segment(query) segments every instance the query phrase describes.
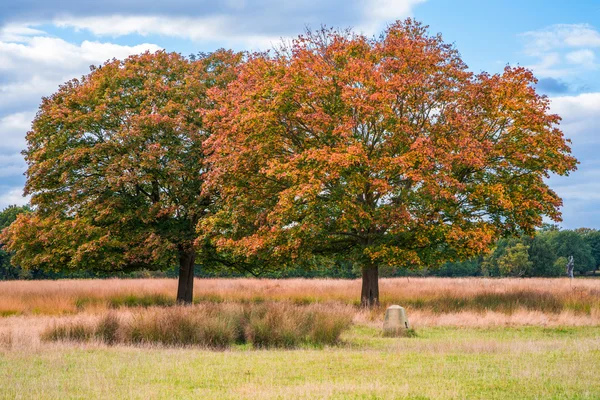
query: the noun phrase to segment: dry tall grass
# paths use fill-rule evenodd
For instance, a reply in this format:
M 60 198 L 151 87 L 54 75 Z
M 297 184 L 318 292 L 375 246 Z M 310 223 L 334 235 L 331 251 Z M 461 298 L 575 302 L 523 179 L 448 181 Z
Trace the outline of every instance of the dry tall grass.
M 119 344 L 132 344 L 178 346 L 197 346 L 216 349 L 225 349 L 234 344 L 251 344 L 256 348 L 269 348 L 273 347 L 294 348 L 303 345 L 320 346 L 338 344 L 341 333 L 350 327 L 352 320 L 352 313 L 348 306 L 327 307 L 319 304 L 300 306 L 282 302 L 270 302 L 262 304 L 242 304 L 238 303 L 206 304 L 189 307 L 175 307 L 171 308 L 157 307 L 138 309 L 127 315 L 110 312 L 94 321 L 86 320 L 56 322 L 42 333 L 41 338 L 46 341 L 61 341 L 84 342 L 97 341 L 108 345 Z
M 415 278 L 381 279 L 380 287 L 382 308 L 371 311 L 355 310 L 357 322 L 379 324 L 383 315 L 383 308 L 390 304 L 400 304 L 407 308 L 410 321 L 417 326 L 448 326 L 563 325 L 600 325 L 600 280 L 588 279 L 573 280 L 572 286 L 567 278 L 547 279 Z M 135 306 L 173 305 L 177 282 L 172 279 L 149 279 L 131 280 L 109 279 L 105 280 L 20 281 L 0 282 L 0 316 L 12 318 L 0 318 L 0 330 L 6 327 L 9 319 L 22 320 L 28 316 L 47 315 L 99 314 L 111 309 Z M 298 304 L 327 303 L 336 302 L 356 307 L 359 299 L 360 285 L 359 280 L 306 279 L 271 280 L 246 279 L 198 279 L 195 283 L 195 302 L 200 303 L 259 303 L 267 301 L 280 301 Z

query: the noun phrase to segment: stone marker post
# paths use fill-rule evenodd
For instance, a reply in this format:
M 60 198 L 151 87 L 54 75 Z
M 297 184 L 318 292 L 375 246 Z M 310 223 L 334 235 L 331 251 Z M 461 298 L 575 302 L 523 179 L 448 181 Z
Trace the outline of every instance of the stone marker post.
M 384 336 L 404 336 L 409 328 L 410 328 L 406 313 L 404 308 L 398 305 L 393 305 L 388 307 L 385 314 L 384 324 L 383 326 Z

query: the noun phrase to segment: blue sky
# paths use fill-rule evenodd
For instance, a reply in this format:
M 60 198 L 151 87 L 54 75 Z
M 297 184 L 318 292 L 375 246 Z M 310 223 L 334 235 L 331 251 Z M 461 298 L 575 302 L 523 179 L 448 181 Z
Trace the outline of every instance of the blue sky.
M 506 64 L 528 66 L 539 79 L 538 90 L 552 98 L 552 111 L 563 117 L 562 129 L 573 142 L 573 153 L 580 161 L 579 170 L 567 177 L 551 177 L 550 184 L 564 199 L 562 226 L 566 228 L 587 227 L 600 228 L 600 137 L 597 133 L 600 120 L 600 0 L 489 0 L 330 0 L 227 0 L 218 2 L 202 0 L 174 0 L 154 3 L 143 0 L 107 0 L 100 2 L 65 0 L 4 0 L 0 10 L 0 210 L 9 204 L 23 204 L 28 201 L 21 196 L 26 166 L 20 153 L 25 146 L 25 136 L 42 97 L 52 94 L 62 82 L 86 73 L 90 64 L 99 64 L 107 59 L 161 48 L 186 54 L 226 47 L 238 50 L 257 50 L 270 48 L 281 39 L 301 34 L 306 26 L 317 27 L 323 24 L 336 27 L 350 27 L 368 34 L 377 34 L 390 22 L 410 16 L 429 25 L 432 33 L 441 32 L 447 42 L 454 43 L 473 71 L 499 72 Z

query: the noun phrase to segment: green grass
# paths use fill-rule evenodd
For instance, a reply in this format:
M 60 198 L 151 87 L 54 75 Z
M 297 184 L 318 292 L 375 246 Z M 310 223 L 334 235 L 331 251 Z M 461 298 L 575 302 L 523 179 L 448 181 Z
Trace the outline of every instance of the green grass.
M 20 314 L 20 312 L 16 310 L 2 310 L 4 311 L 0 311 L 0 317 L 8 317 L 18 315 Z
M 79 347 L 64 345 L 42 347 L 38 350 L 9 350 L 0 352 L 0 398 L 115 398 L 170 399 L 174 398 L 263 399 L 275 398 L 308 399 L 321 398 L 352 399 L 402 398 L 419 399 L 436 398 L 477 399 L 595 399 L 600 398 L 600 330 L 596 327 L 543 328 L 539 327 L 491 329 L 429 328 L 418 329 L 416 338 L 383 338 L 377 328 L 357 326 L 343 336 L 344 345 L 322 349 L 282 350 L 248 350 L 244 345 L 228 351 L 213 351 L 194 349 L 89 346 Z
M 176 304 L 176 300 L 174 298 L 161 294 L 131 295 L 110 297 L 109 302 L 111 308 L 130 307 L 139 307 L 162 306 L 172 306 Z
M 75 300 L 75 305 L 78 310 L 83 310 L 88 306 L 92 305 L 107 304 L 109 308 L 116 309 L 124 307 L 140 307 L 163 306 L 174 306 L 176 302 L 175 298 L 162 294 L 144 294 L 142 295 L 128 294 L 118 295 L 106 298 L 92 297 L 81 296 Z

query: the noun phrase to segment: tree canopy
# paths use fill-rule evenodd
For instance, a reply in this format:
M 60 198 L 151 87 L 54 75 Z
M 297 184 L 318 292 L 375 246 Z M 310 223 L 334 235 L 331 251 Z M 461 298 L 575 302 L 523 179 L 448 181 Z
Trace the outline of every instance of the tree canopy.
M 321 254 L 332 254 L 363 266 L 362 304 L 378 304 L 378 265 L 415 266 L 469 257 L 483 251 L 500 236 L 532 231 L 546 216 L 558 222 L 561 200 L 544 180 L 551 173 L 564 175 L 575 169 L 576 162 L 558 125 L 560 117 L 549 112 L 549 100 L 534 91 L 535 78 L 528 69 L 506 67 L 502 74 L 470 73 L 454 47 L 443 42 L 440 35 L 430 36 L 422 24 L 409 20 L 391 25 L 380 37 L 373 39 L 347 31 L 325 29 L 304 34 L 272 55 L 256 54 L 239 68 L 238 78 L 225 88 L 210 91 L 220 106 L 207 112 L 207 121 L 214 133 L 208 140 L 211 149 L 209 185 L 221 193 L 221 205 L 217 212 L 199 222 L 199 231 L 220 250 L 253 259 L 284 263 Z
M 27 138 L 28 148 L 23 152 L 28 165 L 25 192 L 30 195 L 35 212 L 20 215 L 3 236 L 8 248 L 15 252 L 14 261 L 26 268 L 67 269 L 91 269 L 115 271 L 141 268 L 154 269 L 167 268 L 177 261 L 180 265 L 178 301 L 192 301 L 193 268 L 197 252 L 194 248 L 195 226 L 211 209 L 215 197 L 203 190 L 206 171 L 204 140 L 211 134 L 204 127 L 201 111 L 211 107 L 212 101 L 206 95 L 210 87 L 223 87 L 235 77 L 234 68 L 242 59 L 242 55 L 228 51 L 220 51 L 191 60 L 174 53 L 158 52 L 132 56 L 124 60 L 112 60 L 99 67 L 93 67 L 88 75 L 65 83 L 55 94 L 43 100 Z

